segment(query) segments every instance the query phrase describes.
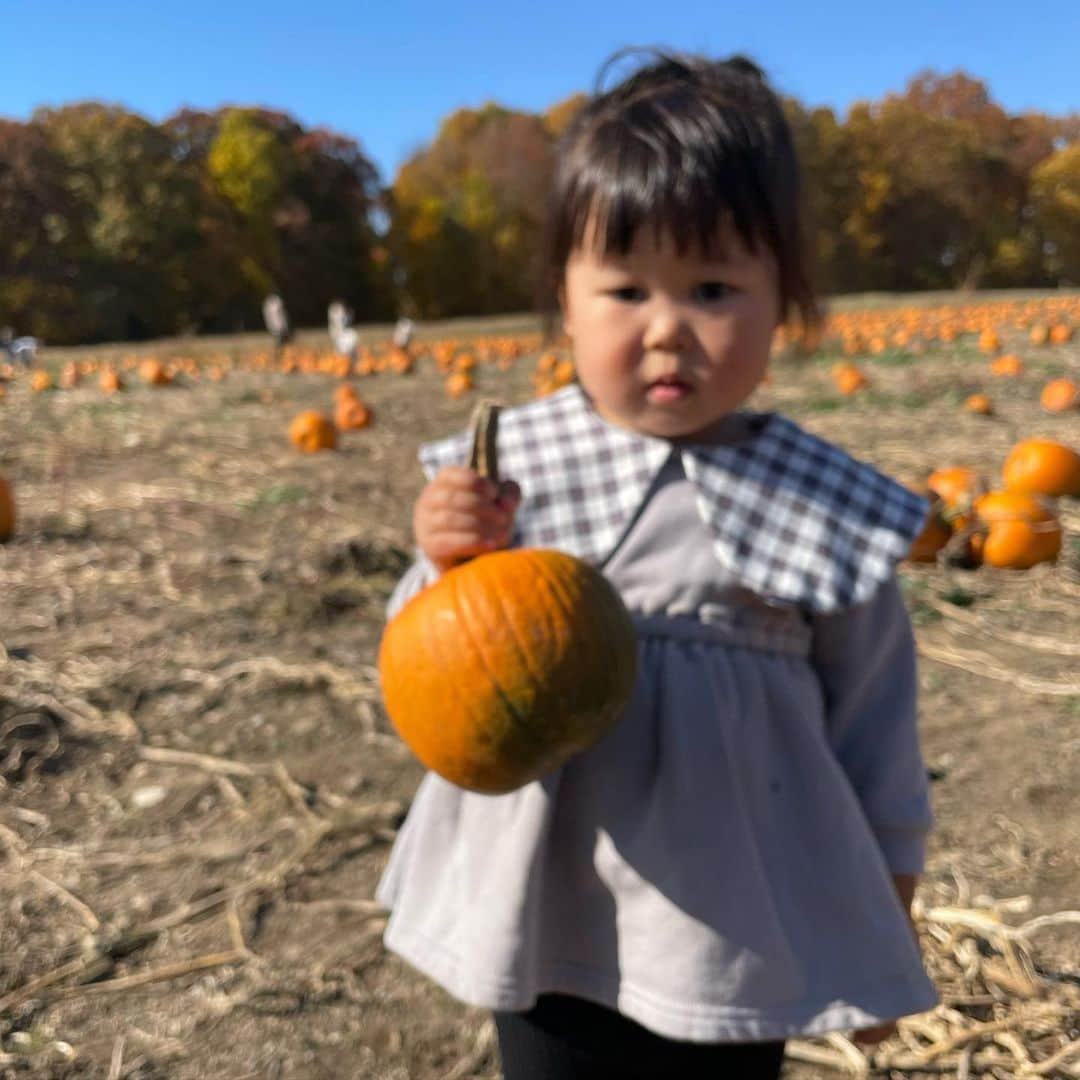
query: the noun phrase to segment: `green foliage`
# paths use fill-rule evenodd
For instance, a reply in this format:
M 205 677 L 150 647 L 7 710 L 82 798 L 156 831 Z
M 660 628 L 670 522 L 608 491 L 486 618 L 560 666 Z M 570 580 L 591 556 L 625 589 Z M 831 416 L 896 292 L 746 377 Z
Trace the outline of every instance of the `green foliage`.
M 1034 170 L 1031 180 L 1031 189 L 1034 217 L 1044 236 L 1052 239 L 1048 259 L 1053 270 L 1073 282 L 1080 281 L 1080 142 L 1075 142 L 1042 161 Z
M 252 222 L 267 221 L 285 181 L 288 164 L 284 148 L 273 131 L 259 117 L 254 109 L 231 109 L 225 113 L 207 155 L 207 169 L 222 193 L 245 219 Z
M 37 111 L 28 123 L 0 120 L 0 321 L 55 344 L 261 329 L 260 303 L 268 290 L 282 293 L 294 325 L 323 325 L 330 300 L 342 299 L 361 320 L 387 320 L 402 311 L 430 318 L 532 309 L 541 285 L 537 275 L 544 214 L 557 141 L 588 98 L 578 93 L 535 115 L 491 103 L 447 115 L 433 142 L 408 160 L 387 190 L 357 142 L 264 108 L 183 109 L 159 125 L 120 107 L 93 102 Z M 804 168 L 820 288 L 823 293 L 1054 285 L 1080 282 L 1080 118 L 1005 113 L 980 81 L 963 74 L 922 73 L 900 93 L 853 106 L 845 115 L 784 100 Z M 907 363 L 906 353 L 880 357 L 882 363 Z M 825 398 L 810 407 L 831 408 Z
M 491 313 L 532 307 L 536 293 L 536 257 L 540 242 L 547 189 L 554 163 L 554 135 L 543 118 L 489 104 L 478 110 L 459 110 L 445 120 L 434 143 L 411 159 L 399 173 L 393 188 L 393 245 L 400 268 L 405 306 L 426 318 Z

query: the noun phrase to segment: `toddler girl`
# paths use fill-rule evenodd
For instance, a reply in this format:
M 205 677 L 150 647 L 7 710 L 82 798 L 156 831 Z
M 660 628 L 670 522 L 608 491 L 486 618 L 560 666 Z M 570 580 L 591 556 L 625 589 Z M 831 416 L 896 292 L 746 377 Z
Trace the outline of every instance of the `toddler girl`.
M 390 599 L 390 613 L 459 559 L 508 545 L 561 548 L 598 566 L 620 592 L 638 628 L 640 673 L 634 695 L 614 732 L 549 776 L 500 797 L 469 793 L 429 772 L 420 787 L 376 895 L 392 911 L 385 944 L 463 1001 L 494 1010 L 506 1079 L 777 1077 L 786 1038 L 848 1029 L 870 1043 L 890 1033 L 894 1019 L 935 1005 L 907 913 L 932 819 L 916 728 L 916 672 L 912 635 L 894 572 L 923 523 L 926 505 L 904 488 L 781 416 L 741 408 L 766 372 L 774 329 L 795 312 L 810 329 L 819 319 L 808 277 L 796 156 L 780 105 L 757 66 L 738 56 L 723 62 L 663 54 L 588 102 L 561 140 L 550 224 L 552 277 L 580 383 L 500 415 L 499 469 L 517 482 L 497 486 L 462 467 L 469 447 L 461 435 L 421 449 L 429 481 L 414 507 L 419 556 Z

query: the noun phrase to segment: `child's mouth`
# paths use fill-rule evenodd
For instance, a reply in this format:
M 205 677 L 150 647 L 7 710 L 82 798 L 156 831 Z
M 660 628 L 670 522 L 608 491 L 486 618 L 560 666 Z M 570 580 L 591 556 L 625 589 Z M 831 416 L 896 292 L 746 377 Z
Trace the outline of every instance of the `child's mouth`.
M 650 383 L 646 389 L 646 395 L 649 401 L 662 404 L 681 400 L 690 394 L 692 389 L 690 384 L 676 378 L 662 378 Z

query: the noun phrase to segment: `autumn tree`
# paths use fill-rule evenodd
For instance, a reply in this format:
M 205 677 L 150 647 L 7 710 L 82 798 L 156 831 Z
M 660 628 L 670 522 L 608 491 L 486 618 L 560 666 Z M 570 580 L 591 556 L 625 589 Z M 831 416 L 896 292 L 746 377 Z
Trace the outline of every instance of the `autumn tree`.
M 160 127 L 118 106 L 88 103 L 38 111 L 33 117 L 65 164 L 65 187 L 83 211 L 80 232 L 87 240 L 77 259 L 77 286 L 81 300 L 96 322 L 95 337 L 138 338 L 173 328 L 170 273 L 187 248 L 184 238 L 194 207 L 194 189 L 172 158 L 170 140 Z
M 1073 142 L 1039 163 L 1033 172 L 1031 186 L 1033 221 L 1044 240 L 1048 271 L 1058 283 L 1075 285 L 1080 284 L 1080 142 Z
M 444 121 L 434 142 L 404 165 L 393 184 L 394 250 L 403 273 L 403 291 L 410 309 L 429 317 L 497 312 L 532 307 L 536 293 L 537 258 L 553 164 L 553 139 L 542 118 L 490 104 L 481 109 L 456 111 Z
M 90 250 L 86 232 L 87 208 L 70 189 L 65 162 L 54 149 L 39 125 L 0 120 L 0 220 L 5 224 L 0 233 L 0 323 L 13 326 L 19 332 L 53 339 L 67 331 L 86 339 L 94 333 L 92 313 L 85 310 L 78 287 L 81 261 Z

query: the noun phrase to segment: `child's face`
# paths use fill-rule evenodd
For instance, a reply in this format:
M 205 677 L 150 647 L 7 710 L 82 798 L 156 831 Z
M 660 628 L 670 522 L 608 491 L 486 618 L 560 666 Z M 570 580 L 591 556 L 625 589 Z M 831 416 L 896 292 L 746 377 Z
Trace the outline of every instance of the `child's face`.
M 572 340 L 579 380 L 600 414 L 613 423 L 641 433 L 664 438 L 708 437 L 711 426 L 744 403 L 766 372 L 773 332 L 780 317 L 775 262 L 766 252 L 751 253 L 731 229 L 709 259 L 693 248 L 678 255 L 672 236 L 662 234 L 658 244 L 652 228 L 639 229 L 630 253 L 604 255 L 588 244 L 572 253 L 567 265 L 561 298 L 565 329 Z

